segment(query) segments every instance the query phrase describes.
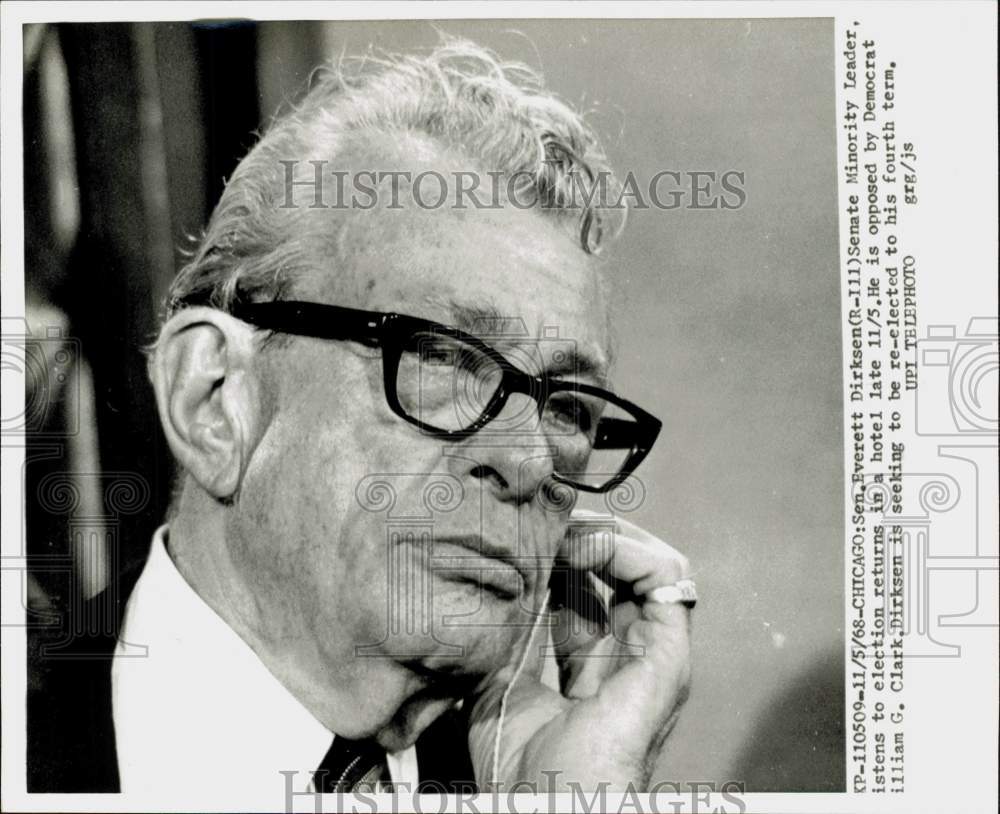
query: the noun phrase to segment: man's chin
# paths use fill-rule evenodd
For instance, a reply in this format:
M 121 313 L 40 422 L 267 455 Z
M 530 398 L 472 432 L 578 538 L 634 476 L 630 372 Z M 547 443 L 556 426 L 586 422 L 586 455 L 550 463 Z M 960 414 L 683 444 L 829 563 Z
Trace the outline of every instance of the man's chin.
M 366 654 L 391 658 L 429 683 L 465 677 L 482 677 L 506 663 L 525 629 L 535 621 L 536 615 L 527 609 L 528 601 L 520 596 L 502 597 L 493 592 L 467 585 L 440 580 L 441 584 L 430 606 L 423 610 L 423 615 L 400 613 L 392 622 L 393 633 L 366 650 Z
M 442 697 L 434 693 L 429 695 L 421 693 L 407 701 L 399 710 L 392 720 L 376 733 L 375 739 L 388 752 L 398 752 L 414 745 L 421 734 L 437 719 L 456 705 L 459 700 L 459 696 Z

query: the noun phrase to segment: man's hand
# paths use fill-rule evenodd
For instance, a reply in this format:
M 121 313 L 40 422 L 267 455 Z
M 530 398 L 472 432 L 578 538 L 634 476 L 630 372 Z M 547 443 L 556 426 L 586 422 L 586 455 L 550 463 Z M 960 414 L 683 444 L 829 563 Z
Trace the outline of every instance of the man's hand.
M 470 748 L 479 784 L 499 783 L 504 790 L 530 790 L 567 789 L 571 781 L 584 789 L 596 789 L 603 781 L 612 789 L 645 789 L 655 760 L 687 697 L 689 678 L 689 611 L 684 605 L 643 602 L 642 595 L 657 586 L 673 584 L 689 576 L 686 558 L 670 546 L 631 523 L 616 517 L 614 535 L 586 531 L 595 527 L 591 515 L 575 512 L 559 557 L 573 570 L 597 574 L 606 585 L 618 587 L 610 606 L 611 631 L 603 635 L 581 635 L 583 615 L 571 605 L 556 612 L 557 619 L 534 632 L 529 643 L 527 633 L 507 664 L 484 682 L 471 715 Z M 551 629 L 572 635 L 553 635 L 561 677 L 561 693 L 545 686 L 540 679 Z M 501 740 L 496 751 L 498 728 Z

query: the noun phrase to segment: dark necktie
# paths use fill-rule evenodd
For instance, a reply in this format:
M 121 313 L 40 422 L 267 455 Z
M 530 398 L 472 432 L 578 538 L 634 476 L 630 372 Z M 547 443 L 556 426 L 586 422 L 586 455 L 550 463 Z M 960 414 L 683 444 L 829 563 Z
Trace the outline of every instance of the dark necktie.
M 318 791 L 325 793 L 360 791 L 367 792 L 375 792 L 388 786 L 390 778 L 384 750 L 373 740 L 352 741 L 336 735 L 331 746 L 315 773 L 315 786 Z

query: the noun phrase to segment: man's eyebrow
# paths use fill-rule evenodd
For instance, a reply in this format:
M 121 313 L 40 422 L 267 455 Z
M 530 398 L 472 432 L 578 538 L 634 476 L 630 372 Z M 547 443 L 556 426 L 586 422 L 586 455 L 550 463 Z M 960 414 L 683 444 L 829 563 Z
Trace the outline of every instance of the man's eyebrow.
M 604 388 L 610 388 L 607 366 L 585 353 L 581 354 L 574 350 L 567 354 L 561 354 L 559 361 L 554 361 L 546 366 L 546 373 L 554 377 L 571 376 L 591 379 Z
M 512 343 L 537 341 L 519 317 L 506 316 L 492 302 L 486 301 L 473 302 L 454 299 L 440 299 L 428 297 L 429 302 L 445 309 L 450 316 L 449 324 L 492 343 L 505 342 Z M 574 342 L 574 347 L 567 352 L 558 354 L 545 366 L 545 372 L 552 376 L 575 376 L 593 379 L 604 387 L 610 387 L 608 377 L 608 363 L 587 353 L 580 353 Z
M 443 303 L 451 317 L 451 324 L 464 331 L 476 335 L 487 335 L 496 336 L 510 331 L 510 336 L 518 336 L 517 320 L 505 316 L 494 304 L 486 302 L 478 303 L 463 302 L 458 300 L 448 299 Z M 527 338 L 527 333 L 521 324 L 521 335 Z

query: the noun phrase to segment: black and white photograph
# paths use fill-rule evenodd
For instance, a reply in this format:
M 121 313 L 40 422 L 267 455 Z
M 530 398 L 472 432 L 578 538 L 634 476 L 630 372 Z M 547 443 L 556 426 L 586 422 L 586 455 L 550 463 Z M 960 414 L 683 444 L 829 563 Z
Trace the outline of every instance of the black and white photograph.
M 974 555 L 932 548 L 914 507 L 951 508 L 939 490 L 905 478 L 921 469 L 907 441 L 925 338 L 943 338 L 916 303 L 930 257 L 909 247 L 905 224 L 935 184 L 918 134 L 906 131 L 904 73 L 863 22 L 793 4 L 726 4 L 724 13 L 671 15 L 671 4 L 641 4 L 632 16 L 603 17 L 593 4 L 553 4 L 553 14 L 447 4 L 261 5 L 77 4 L 34 15 L 30 2 L 5 18 L 3 40 L 19 44 L 15 119 L 4 114 L 4 179 L 18 166 L 19 189 L 4 183 L 4 752 L 5 810 L 404 811 L 486 810 L 751 811 L 760 796 L 870 811 L 918 781 L 902 762 L 915 748 L 912 658 L 941 656 L 946 641 L 916 620 L 915 607 L 936 625 L 935 583 L 976 598 L 974 635 L 995 631 L 996 528 L 979 523 Z M 972 425 L 979 455 L 996 435 L 996 306 L 985 297 L 978 315 Z

